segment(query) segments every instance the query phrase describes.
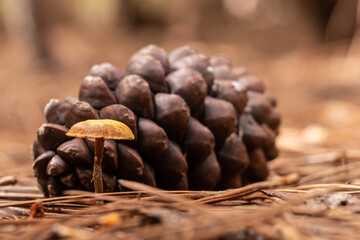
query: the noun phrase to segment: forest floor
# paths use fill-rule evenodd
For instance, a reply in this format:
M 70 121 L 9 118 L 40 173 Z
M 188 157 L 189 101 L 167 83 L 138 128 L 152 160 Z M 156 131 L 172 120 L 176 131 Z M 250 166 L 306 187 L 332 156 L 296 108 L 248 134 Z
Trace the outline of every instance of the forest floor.
M 88 38 L 71 30 L 56 29 L 47 40 L 51 48 L 51 61 L 44 64 L 39 60 L 32 60 L 23 53 L 24 49 L 3 36 L 0 48 L 0 176 L 15 176 L 19 183 L 12 187 L 0 187 L 1 207 L 17 206 L 25 212 L 19 214 L 5 209 L 1 213 L 8 221 L 0 222 L 0 235 L 11 238 L 10 232 L 17 228 L 19 234 L 27 239 L 45 239 L 53 234 L 73 238 L 101 239 L 116 233 L 119 238 L 157 238 L 161 237 L 188 238 L 203 238 L 227 236 L 231 239 L 258 235 L 266 239 L 302 239 L 313 238 L 336 239 L 355 239 L 359 233 L 359 186 L 360 166 L 357 162 L 360 157 L 360 108 L 359 59 L 349 56 L 348 44 L 343 42 L 314 45 L 273 55 L 265 55 L 253 48 L 232 43 L 227 44 L 196 42 L 187 43 L 207 55 L 224 53 L 232 58 L 234 66 L 243 66 L 264 80 L 268 89 L 278 100 L 283 121 L 278 143 L 281 152 L 280 157 L 270 163 L 271 173 L 270 181 L 248 186 L 235 192 L 222 193 L 208 192 L 165 192 L 126 182 L 136 192 L 126 195 L 105 195 L 98 198 L 106 202 L 106 207 L 92 206 L 93 196 L 73 191 L 68 198 L 50 199 L 45 208 L 48 221 L 28 218 L 29 208 L 39 196 L 31 170 L 30 145 L 36 136 L 36 130 L 44 121 L 43 108 L 50 99 L 77 95 L 77 89 L 93 64 L 109 61 L 121 69 L 125 69 L 128 58 L 141 46 L 154 42 L 168 50 L 181 46 L 181 42 L 158 38 L 144 38 L 141 34 L 92 37 Z M 28 201 L 16 195 L 28 194 Z M 214 227 L 220 220 L 223 228 Z M 87 218 L 91 211 L 94 218 Z M 341 224 L 342 231 L 336 231 Z M 110 216 L 109 212 L 117 213 Z

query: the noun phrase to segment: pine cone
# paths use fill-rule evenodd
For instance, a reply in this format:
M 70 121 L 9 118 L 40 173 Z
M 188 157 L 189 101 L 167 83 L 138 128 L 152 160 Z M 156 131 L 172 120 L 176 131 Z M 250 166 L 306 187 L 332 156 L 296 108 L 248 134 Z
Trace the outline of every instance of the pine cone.
M 94 191 L 92 179 L 92 169 L 94 154 L 94 139 L 69 138 L 64 134 L 77 122 L 90 119 L 111 119 L 123 122 L 133 131 L 135 137 L 134 141 L 105 140 L 103 159 L 103 179 L 105 192 L 128 190 L 118 184 L 117 179 L 127 179 L 170 190 L 208 190 L 234 188 L 265 179 L 269 173 L 267 162 L 277 157 L 279 151 L 276 146 L 276 136 L 278 135 L 281 118 L 276 108 L 277 100 L 266 92 L 263 81 L 251 75 L 243 68 L 233 68 L 230 59 L 222 54 L 209 58 L 188 46 L 179 47 L 168 54 L 164 49 L 152 44 L 139 50 L 130 58 L 126 73 L 121 71 L 109 63 L 94 65 L 81 84 L 78 98 L 67 97 L 65 100 L 51 99 L 45 108 L 46 123 L 39 128 L 37 137 L 32 146 L 33 166 L 34 174 L 38 181 L 39 187 L 46 197 L 61 195 L 65 189 L 78 189 Z

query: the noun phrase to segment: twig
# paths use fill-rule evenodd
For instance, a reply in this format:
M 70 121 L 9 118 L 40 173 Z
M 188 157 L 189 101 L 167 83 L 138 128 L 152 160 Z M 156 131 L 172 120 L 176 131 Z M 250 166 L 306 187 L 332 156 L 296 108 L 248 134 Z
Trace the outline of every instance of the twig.
M 13 176 L 4 176 L 6 177 L 1 177 L 0 180 L 0 186 L 12 185 L 17 183 L 17 178 Z
M 298 174 L 294 173 L 284 177 L 280 177 L 269 181 L 262 182 L 251 184 L 241 188 L 229 190 L 228 191 L 211 196 L 199 199 L 194 202 L 203 203 L 212 203 L 221 201 L 228 200 L 235 198 L 261 190 L 272 188 L 280 186 L 288 185 L 296 183 L 299 179 L 299 178 Z

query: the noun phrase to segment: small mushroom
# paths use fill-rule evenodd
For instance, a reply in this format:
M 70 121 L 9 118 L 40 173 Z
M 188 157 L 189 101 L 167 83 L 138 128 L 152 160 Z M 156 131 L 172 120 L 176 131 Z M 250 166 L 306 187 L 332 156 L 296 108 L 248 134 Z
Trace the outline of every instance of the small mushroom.
M 118 121 L 106 119 L 102 119 L 100 120 L 88 120 L 76 123 L 70 129 L 66 134 L 67 136 L 85 138 L 95 138 L 94 156 L 93 181 L 94 181 L 95 193 L 103 193 L 102 168 L 102 159 L 104 148 L 104 139 L 125 140 L 134 140 L 134 135 L 129 127 L 123 123 Z

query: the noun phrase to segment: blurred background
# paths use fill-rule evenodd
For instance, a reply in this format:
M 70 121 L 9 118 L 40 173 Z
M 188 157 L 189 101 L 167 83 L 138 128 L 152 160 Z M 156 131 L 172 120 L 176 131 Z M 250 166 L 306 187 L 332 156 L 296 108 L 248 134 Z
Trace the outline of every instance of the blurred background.
M 305 148 L 310 145 L 343 148 L 358 148 L 360 141 L 359 129 L 360 117 L 360 43 L 358 25 L 360 10 L 358 0 L 195 0 L 170 1 L 162 0 L 51 0 L 1 0 L 0 5 L 0 160 L 0 174 L 10 171 L 31 173 L 30 145 L 36 137 L 36 130 L 45 120 L 43 109 L 50 98 L 62 98 L 78 95 L 78 88 L 93 64 L 109 61 L 122 70 L 126 69 L 128 59 L 138 49 L 148 44 L 157 44 L 169 51 L 184 44 L 188 44 L 208 56 L 222 53 L 231 57 L 234 66 L 242 66 L 265 81 L 268 91 L 278 98 L 283 121 L 279 143 L 282 148 Z

